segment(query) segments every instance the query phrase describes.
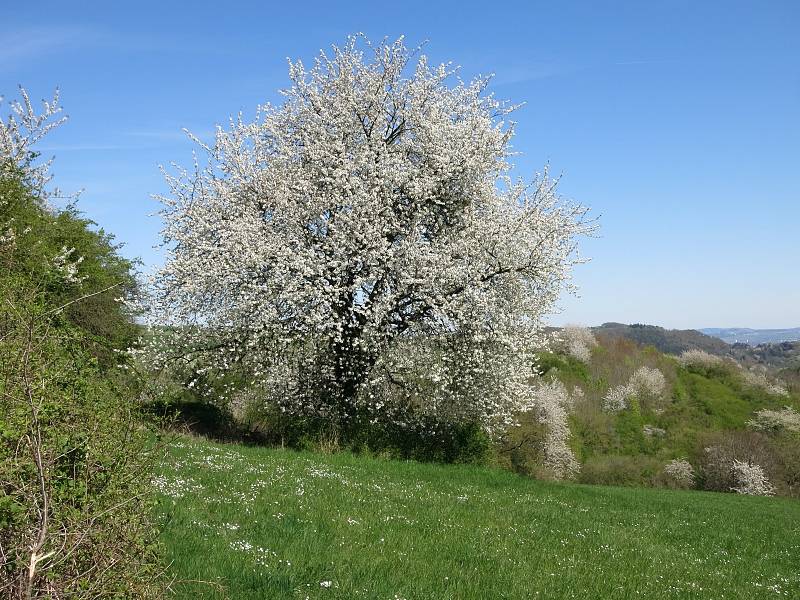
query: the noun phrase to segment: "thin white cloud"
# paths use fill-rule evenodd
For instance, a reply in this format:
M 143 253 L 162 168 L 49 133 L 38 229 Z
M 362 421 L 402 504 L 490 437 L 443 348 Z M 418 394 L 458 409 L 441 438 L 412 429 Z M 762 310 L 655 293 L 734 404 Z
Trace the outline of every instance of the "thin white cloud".
M 74 25 L 72 26 L 40 26 L 5 30 L 0 26 L 0 39 L 4 40 L 0 46 L 0 70 L 16 67 L 25 62 L 49 57 L 56 53 L 84 50 L 91 48 L 99 48 L 130 52 L 157 50 L 178 50 L 183 47 L 176 40 L 150 36 L 132 35 L 106 28 L 99 28 L 95 26 Z
M 99 30 L 81 26 L 73 27 L 44 27 L 26 28 L 10 31 L 0 32 L 5 41 L 0 46 L 0 66 L 7 67 L 13 63 L 50 56 L 55 52 L 63 52 L 64 50 L 90 47 L 103 44 L 110 36 L 105 35 Z
M 543 62 L 533 62 L 519 67 L 506 70 L 501 68 L 497 70 L 497 74 L 493 80 L 494 85 L 503 85 L 520 83 L 547 78 L 583 70 L 587 67 L 581 65 L 571 64 L 558 61 L 545 61 Z

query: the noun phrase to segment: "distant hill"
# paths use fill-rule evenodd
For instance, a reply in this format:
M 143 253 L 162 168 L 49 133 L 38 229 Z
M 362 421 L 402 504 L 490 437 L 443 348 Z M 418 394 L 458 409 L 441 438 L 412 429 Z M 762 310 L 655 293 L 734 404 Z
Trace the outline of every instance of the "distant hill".
M 640 344 L 653 346 L 662 353 L 679 355 L 686 350 L 697 349 L 718 355 L 730 355 L 732 350 L 730 345 L 718 338 L 707 335 L 696 330 L 668 330 L 658 326 L 638 324 L 627 325 L 619 323 L 611 322 L 592 328 L 593 333 L 610 337 L 623 337 L 634 341 Z
M 739 328 L 705 328 L 697 330 L 707 335 L 718 338 L 730 344 L 741 343 L 747 344 L 753 346 L 761 344 L 789 342 L 796 341 L 800 341 L 800 327 L 788 329 L 761 329 Z
M 716 336 L 708 335 L 704 332 L 713 331 L 775 331 L 788 332 L 800 330 L 754 330 L 750 329 L 728 330 L 713 329 L 695 330 L 668 330 L 658 326 L 638 324 L 627 325 L 619 323 L 611 322 L 590 329 L 596 334 L 613 338 L 622 336 L 639 344 L 653 346 L 662 353 L 679 355 L 686 350 L 697 349 L 721 356 L 728 356 L 734 358 L 745 366 L 756 364 L 768 366 L 776 369 L 797 368 L 800 364 L 800 341 L 786 341 L 770 343 L 748 343 L 741 340 L 731 344 Z

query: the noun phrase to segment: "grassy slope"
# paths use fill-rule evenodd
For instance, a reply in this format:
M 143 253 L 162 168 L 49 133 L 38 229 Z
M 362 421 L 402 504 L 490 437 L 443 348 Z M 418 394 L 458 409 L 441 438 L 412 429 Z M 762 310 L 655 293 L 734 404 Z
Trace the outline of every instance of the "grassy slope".
M 161 478 L 163 535 L 178 583 L 178 598 L 373 598 L 377 599 L 590 598 L 727 598 L 800 597 L 800 503 L 794 500 L 692 492 L 600 487 L 538 482 L 497 470 L 386 461 L 343 454 L 328 456 L 184 441 L 173 445 Z M 223 583 L 225 593 L 217 586 L 186 581 L 199 579 Z

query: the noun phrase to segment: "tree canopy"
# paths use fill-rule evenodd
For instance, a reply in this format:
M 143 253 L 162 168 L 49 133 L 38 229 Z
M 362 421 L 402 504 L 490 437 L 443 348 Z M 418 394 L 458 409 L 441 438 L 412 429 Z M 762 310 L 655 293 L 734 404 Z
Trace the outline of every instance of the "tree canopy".
M 321 51 L 312 68 L 290 62 L 291 85 L 282 106 L 261 106 L 255 121 L 232 120 L 230 131 L 218 126 L 214 145 L 198 143 L 207 156 L 208 166 L 167 176 L 172 194 L 161 198 L 167 261 L 150 279 L 149 323 L 170 327 L 170 343 L 155 342 L 150 356 L 158 363 L 179 357 L 202 364 L 205 371 L 240 369 L 268 401 L 292 413 L 320 415 L 335 421 L 378 414 L 411 425 L 424 418 L 439 422 L 478 422 L 488 429 L 508 421 L 512 412 L 529 404 L 530 349 L 542 327 L 542 317 L 556 309 L 557 298 L 570 284 L 571 267 L 579 261 L 576 238 L 595 230 L 585 207 L 561 200 L 546 169 L 529 183 L 511 177 L 513 123 L 505 119 L 514 108 L 486 93 L 490 78 L 453 82 L 454 70 L 445 65 L 430 67 L 425 57 L 399 41 L 374 45 L 356 35 L 329 56 Z

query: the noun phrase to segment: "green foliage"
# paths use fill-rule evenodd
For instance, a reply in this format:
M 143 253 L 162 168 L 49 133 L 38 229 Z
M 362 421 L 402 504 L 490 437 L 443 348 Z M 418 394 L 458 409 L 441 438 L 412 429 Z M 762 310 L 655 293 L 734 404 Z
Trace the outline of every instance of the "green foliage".
M 729 467 L 734 459 L 757 464 L 763 468 L 780 495 L 799 497 L 797 458 L 800 454 L 800 441 L 795 433 L 778 429 L 766 437 L 747 431 L 755 412 L 763 409 L 778 410 L 786 404 L 800 405 L 794 380 L 795 370 L 785 370 L 778 374 L 784 387 L 790 390 L 790 396 L 777 395 L 766 386 L 747 385 L 743 368 L 726 359 L 707 367 L 692 365 L 684 367 L 675 359 L 664 355 L 652 346 L 642 346 L 624 336 L 610 337 L 597 335 L 599 346 L 594 349 L 587 365 L 565 354 L 541 353 L 537 360 L 543 379 L 558 378 L 570 389 L 577 386 L 582 392 L 574 396 L 569 422 L 572 435 L 569 444 L 581 464 L 580 482 L 609 485 L 675 487 L 675 483 L 662 470 L 670 459 L 690 457 L 701 488 L 730 492 Z M 523 418 L 520 426 L 509 429 L 499 450 L 500 464 L 519 474 L 541 477 L 542 447 L 546 432 L 532 420 Z M 633 394 L 627 394 L 627 406 L 622 410 L 607 410 L 604 399 L 610 390 L 627 384 L 634 373 L 643 367 L 660 370 L 668 386 L 660 401 L 643 403 Z M 711 473 L 705 449 L 711 445 L 727 448 L 720 463 L 725 473 L 709 484 L 704 474 Z M 661 335 L 664 330 L 642 326 L 630 326 L 631 331 Z
M 661 461 L 653 457 L 638 455 L 623 455 L 613 454 L 604 456 L 595 456 L 583 463 L 579 479 L 580 483 L 596 485 L 632 487 L 653 487 L 659 472 L 664 468 Z
M 405 426 L 371 413 L 356 414 L 345 423 L 334 424 L 324 418 L 291 416 L 274 411 L 263 410 L 250 413 L 247 423 L 268 444 L 297 449 L 330 452 L 350 451 L 359 454 L 374 455 L 395 459 L 456 464 L 485 464 L 493 458 L 492 440 L 478 423 L 444 423 L 416 418 L 413 426 Z
M 5 225 L 0 246 L 0 504 L 0 591 L 6 598 L 78 598 L 99 597 L 136 598 L 161 595 L 163 588 L 150 583 L 158 579 L 156 532 L 150 518 L 153 501 L 150 479 L 158 453 L 141 422 L 133 399 L 138 392 L 136 380 L 118 367 L 117 351 L 135 329 L 130 317 L 106 288 L 114 284 L 117 297 L 133 281 L 128 262 L 118 257 L 108 235 L 88 230 L 89 223 L 71 208 L 59 213 L 41 205 L 20 171 L 5 167 L 0 173 L 0 194 Z M 77 250 L 87 259 L 78 262 Z M 62 251 L 67 244 L 75 252 Z
M 7 162 L 0 164 L 0 221 L 6 241 L 0 247 L 0 257 L 6 276 L 14 278 L 31 288 L 35 288 L 49 307 L 66 306 L 60 315 L 73 329 L 81 333 L 81 343 L 97 360 L 102 369 L 113 368 L 125 357 L 119 353 L 128 348 L 139 335 L 139 328 L 134 324 L 133 316 L 120 299 L 130 297 L 136 290 L 134 271 L 135 263 L 119 255 L 120 246 L 113 243 L 113 236 L 100 229 L 92 229 L 96 224 L 82 215 L 73 204 L 61 210 L 44 204 L 21 170 Z
M 549 352 L 542 352 L 537 355 L 537 369 L 542 377 L 556 377 L 568 386 L 581 383 L 587 386 L 592 384 L 588 366 L 574 357 L 567 354 L 556 354 Z

